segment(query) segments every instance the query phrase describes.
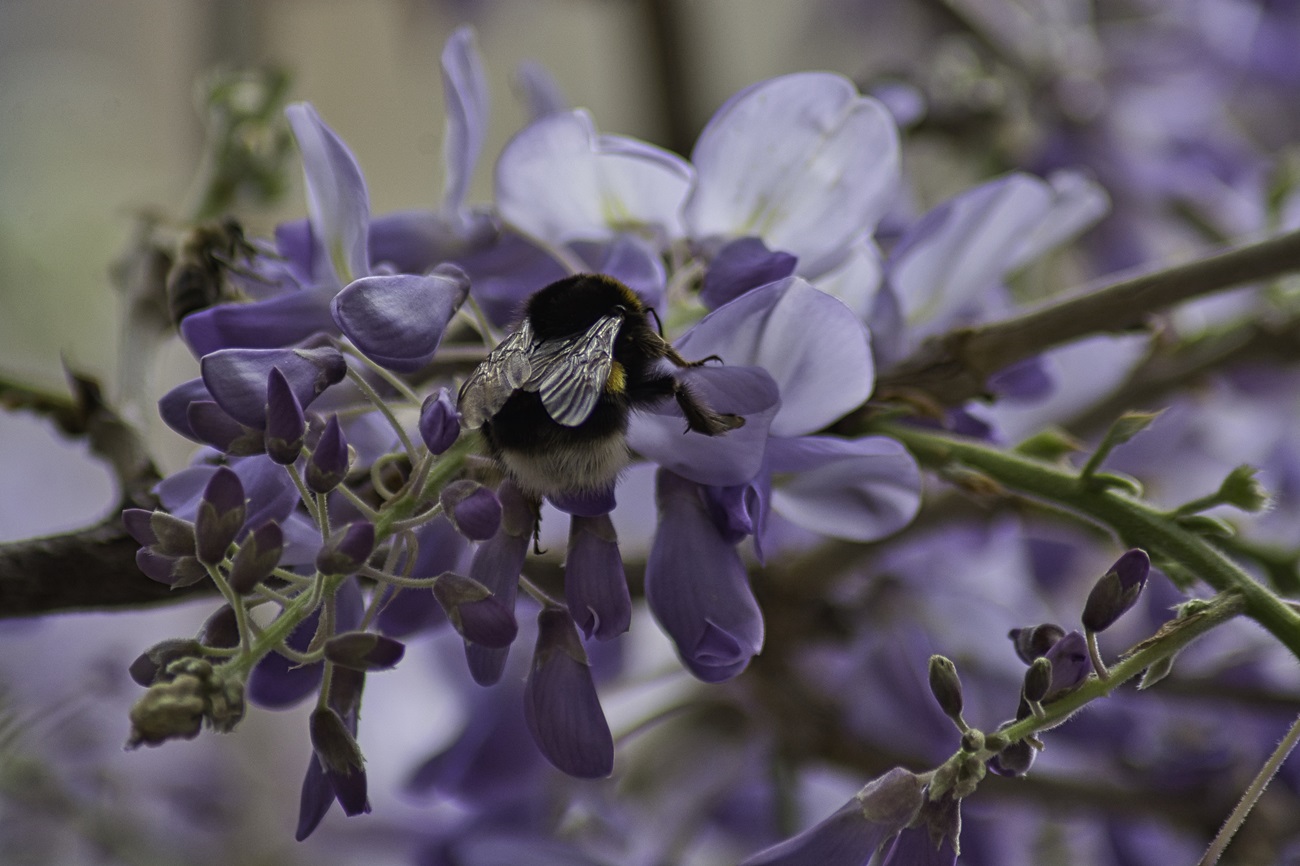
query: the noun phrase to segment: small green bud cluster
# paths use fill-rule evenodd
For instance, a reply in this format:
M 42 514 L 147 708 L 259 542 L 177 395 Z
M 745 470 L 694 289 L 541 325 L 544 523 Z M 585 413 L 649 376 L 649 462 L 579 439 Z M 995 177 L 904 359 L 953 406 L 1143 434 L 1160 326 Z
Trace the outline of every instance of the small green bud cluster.
M 191 655 L 172 660 L 158 675 L 154 682 L 130 710 L 131 732 L 127 745 L 129 749 L 144 745 L 155 746 L 174 738 L 191 739 L 197 736 L 204 722 L 218 732 L 230 732 L 243 717 L 245 709 L 243 681 L 226 677 L 208 661 Z

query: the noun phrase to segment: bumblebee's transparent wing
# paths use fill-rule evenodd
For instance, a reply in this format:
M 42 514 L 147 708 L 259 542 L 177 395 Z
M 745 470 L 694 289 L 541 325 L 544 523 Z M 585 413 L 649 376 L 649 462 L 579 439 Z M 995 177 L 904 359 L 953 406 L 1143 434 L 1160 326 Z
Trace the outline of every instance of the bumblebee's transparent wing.
M 503 340 L 471 374 L 461 387 L 458 397 L 458 406 L 464 426 L 470 429 L 476 429 L 498 412 L 514 391 L 522 387 L 532 374 L 533 368 L 530 358 L 535 338 L 529 322 L 525 319 L 520 328 Z
M 536 346 L 531 356 L 532 372 L 523 388 L 537 391 L 548 414 L 559 424 L 572 427 L 583 423 L 591 414 L 607 381 L 612 367 L 614 343 L 623 320 L 621 314 L 602 317 L 583 334 L 558 340 L 544 340 Z

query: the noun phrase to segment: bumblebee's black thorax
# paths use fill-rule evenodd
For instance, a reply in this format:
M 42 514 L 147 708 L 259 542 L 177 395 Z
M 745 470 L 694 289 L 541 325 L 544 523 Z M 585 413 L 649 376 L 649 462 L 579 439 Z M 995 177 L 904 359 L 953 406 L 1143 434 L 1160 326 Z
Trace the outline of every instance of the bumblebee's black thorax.
M 627 287 L 611 278 L 593 274 L 580 274 L 556 282 L 535 293 L 527 302 L 526 315 L 539 339 L 555 339 L 583 333 L 602 317 L 621 311 L 625 318 L 625 331 L 627 321 L 645 322 L 646 309 L 638 296 Z

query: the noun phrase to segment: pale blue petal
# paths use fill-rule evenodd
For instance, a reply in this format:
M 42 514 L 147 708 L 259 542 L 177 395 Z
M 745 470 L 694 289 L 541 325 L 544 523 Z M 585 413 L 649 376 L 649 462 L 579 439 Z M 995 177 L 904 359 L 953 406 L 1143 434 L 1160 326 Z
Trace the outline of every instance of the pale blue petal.
M 354 157 L 336 133 L 326 125 L 309 103 L 296 103 L 287 107 L 285 111 L 302 156 L 309 213 L 314 236 L 323 242 L 316 252 L 322 259 L 312 268 L 315 275 L 334 273 L 336 288 L 370 273 L 368 253 L 369 201 L 365 180 Z

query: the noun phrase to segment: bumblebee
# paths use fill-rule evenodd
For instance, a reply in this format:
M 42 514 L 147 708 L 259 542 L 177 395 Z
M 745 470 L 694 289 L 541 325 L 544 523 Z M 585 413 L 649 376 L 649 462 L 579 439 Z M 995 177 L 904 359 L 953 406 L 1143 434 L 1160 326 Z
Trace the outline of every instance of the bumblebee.
M 537 500 L 546 495 L 592 493 L 610 488 L 628 461 L 626 433 L 631 412 L 673 397 L 684 413 L 687 429 L 714 437 L 744 425 L 742 416 L 714 412 L 660 363 L 666 361 L 680 368 L 698 367 L 717 356 L 688 362 L 651 324 L 652 312 L 629 287 L 606 275 L 580 274 L 557 281 L 530 296 L 521 324 L 471 374 L 459 391 L 458 401 L 464 427 L 481 430 L 490 452 L 520 489 Z
M 246 239 L 241 225 L 231 217 L 218 223 L 201 225 L 193 229 L 181 243 L 178 255 L 168 274 L 166 285 L 166 295 L 170 319 L 177 327 L 186 316 L 233 298 L 234 294 L 226 278 L 226 271 L 250 275 L 244 265 L 251 262 L 259 250 Z

